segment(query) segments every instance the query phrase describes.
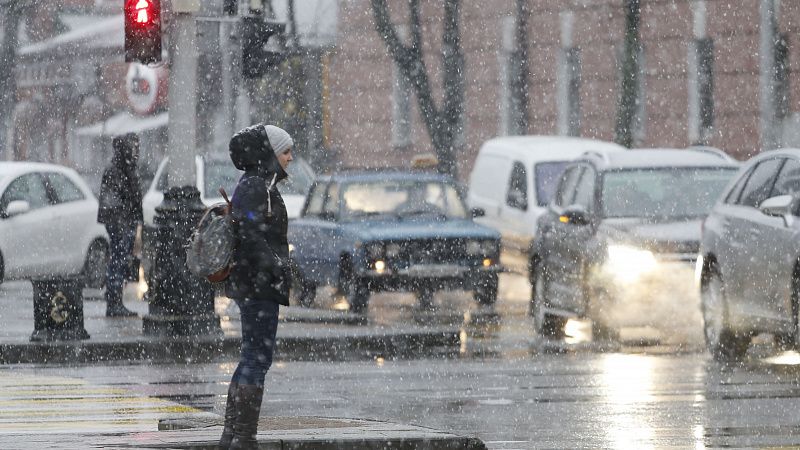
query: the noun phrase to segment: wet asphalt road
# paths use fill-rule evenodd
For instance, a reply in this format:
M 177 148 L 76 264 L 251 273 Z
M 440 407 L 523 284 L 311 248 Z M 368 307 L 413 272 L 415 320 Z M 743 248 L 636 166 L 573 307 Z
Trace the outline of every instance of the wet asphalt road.
M 723 367 L 710 360 L 696 334 L 638 329 L 623 331 L 623 342 L 592 342 L 583 323 L 572 323 L 569 339 L 550 342 L 535 338 L 526 315 L 528 286 L 523 276 L 503 275 L 501 293 L 495 312 L 480 310 L 462 293 L 439 295 L 437 313 L 427 316 L 415 315 L 413 296 L 384 294 L 373 297 L 369 320 L 461 323 L 463 327 L 461 347 L 445 352 L 435 351 L 407 360 L 370 359 L 327 362 L 295 362 L 278 359 L 268 375 L 263 414 L 274 416 L 313 415 L 318 416 L 368 418 L 421 425 L 479 437 L 492 449 L 541 448 L 744 448 L 800 445 L 800 353 L 777 351 L 766 337 L 759 340 L 741 365 Z M 47 376 L 74 377 L 218 413 L 222 411 L 227 382 L 235 366 L 234 360 L 207 364 L 54 366 L 16 366 L 10 369 L 19 376 Z M 335 309 L 337 300 L 322 294 L 319 307 Z

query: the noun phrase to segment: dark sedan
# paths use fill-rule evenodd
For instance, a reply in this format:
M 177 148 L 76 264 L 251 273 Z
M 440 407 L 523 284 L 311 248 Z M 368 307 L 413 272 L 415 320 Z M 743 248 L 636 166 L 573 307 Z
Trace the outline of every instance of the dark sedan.
M 410 291 L 416 293 L 421 308 L 431 308 L 434 291 L 438 289 L 459 289 L 472 290 L 477 303 L 491 306 L 496 300 L 499 266 L 499 236 L 497 232 L 473 222 L 472 216 L 481 212 L 468 210 L 458 185 L 450 178 L 437 174 L 403 171 L 381 171 L 377 172 L 352 172 L 319 178 L 312 187 L 300 217 L 289 225 L 290 250 L 296 270 L 295 288 L 299 290 L 296 296 L 303 305 L 312 305 L 318 285 L 332 285 L 338 287 L 347 298 L 351 311 L 364 313 L 371 292 L 390 290 Z
M 695 261 L 698 253 L 702 220 L 708 213 L 720 193 L 736 172 L 738 164 L 723 154 L 706 150 L 649 149 L 603 155 L 588 154 L 578 159 L 566 169 L 547 212 L 538 221 L 539 234 L 532 245 L 530 268 L 532 289 L 531 310 L 537 331 L 542 335 L 555 337 L 563 333 L 567 319 L 573 317 L 592 319 L 594 333 L 613 338 L 617 329 L 624 326 L 659 326 L 678 312 L 693 308 L 699 320 L 699 299 L 693 283 Z

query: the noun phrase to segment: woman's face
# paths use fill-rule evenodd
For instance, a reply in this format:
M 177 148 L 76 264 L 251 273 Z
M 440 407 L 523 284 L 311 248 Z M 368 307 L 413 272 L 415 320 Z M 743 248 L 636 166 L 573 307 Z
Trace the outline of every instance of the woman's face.
M 293 160 L 291 147 L 286 150 L 278 155 L 277 154 L 277 158 L 282 169 L 286 170 L 289 164 Z

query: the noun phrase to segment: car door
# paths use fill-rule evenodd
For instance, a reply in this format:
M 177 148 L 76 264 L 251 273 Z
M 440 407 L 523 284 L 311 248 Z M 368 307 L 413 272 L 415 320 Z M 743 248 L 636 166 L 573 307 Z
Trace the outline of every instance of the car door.
M 28 212 L 9 217 L 2 213 L 4 224 L 11 233 L 7 236 L 3 236 L 0 241 L 4 258 L 5 268 L 9 277 L 18 278 L 47 275 L 52 272 L 52 266 L 55 237 L 52 228 L 52 212 L 49 199 L 42 176 L 38 173 L 27 173 L 19 176 L 8 185 L 0 198 L 0 211 L 4 212 L 12 201 L 27 201 L 30 207 Z
M 318 253 L 318 269 L 321 275 L 328 283 L 332 283 L 338 280 L 338 271 L 340 262 L 341 248 L 341 225 L 339 222 L 340 217 L 341 187 L 338 182 L 332 181 L 327 187 L 322 213 L 317 228 L 317 236 L 316 234 Z
M 63 273 L 78 272 L 84 261 L 84 255 L 89 245 L 87 233 L 89 233 L 96 222 L 96 208 L 76 184 L 63 173 L 49 172 L 45 174 L 47 184 L 52 204 L 53 227 L 50 231 L 57 236 L 57 250 L 53 255 L 55 264 L 61 265 Z
M 501 212 L 500 219 L 503 224 L 503 238 L 506 245 L 517 250 L 526 250 L 529 245 L 529 226 L 527 222 L 529 207 L 529 198 L 532 202 L 531 188 L 528 175 L 524 163 L 515 160 L 512 165 L 510 174 L 507 184 L 503 202 L 500 208 Z
M 559 216 L 573 201 L 580 176 L 585 167 L 579 165 L 568 167 L 563 176 L 551 208 L 552 220 L 543 232 L 544 259 L 547 273 L 546 286 L 546 295 L 551 306 L 574 311 L 574 307 L 578 302 L 579 296 L 576 292 L 580 285 L 579 280 L 576 276 L 576 261 L 574 252 L 579 238 L 576 234 L 578 225 L 567 223 L 559 220 Z
M 318 284 L 322 283 L 323 279 L 318 269 L 320 262 L 320 248 L 317 230 L 320 224 L 323 207 L 328 183 L 318 182 L 311 187 L 307 201 L 299 219 L 290 223 L 289 230 L 289 240 L 292 256 L 305 278 Z
M 721 239 L 723 247 L 719 252 L 718 259 L 730 307 L 734 313 L 740 313 L 750 316 L 767 316 L 775 314 L 769 309 L 766 292 L 769 288 L 768 275 L 760 265 L 764 258 L 761 254 L 763 250 L 758 247 L 763 244 L 763 231 L 761 223 L 765 222 L 764 214 L 757 209 L 758 205 L 770 195 L 778 172 L 785 159 L 775 157 L 760 161 L 751 172 L 738 197 L 727 209 L 725 236 Z
M 763 214 L 755 215 L 751 225 L 759 239 L 754 245 L 753 266 L 761 268 L 761 276 L 764 286 L 764 311 L 779 321 L 793 320 L 792 297 L 793 276 L 798 255 L 797 227 L 794 221 L 796 217 L 777 217 Z M 784 195 L 790 195 L 796 198 L 800 192 L 800 161 L 793 158 L 787 158 L 780 171 L 768 198 Z M 795 210 L 793 216 L 797 215 Z

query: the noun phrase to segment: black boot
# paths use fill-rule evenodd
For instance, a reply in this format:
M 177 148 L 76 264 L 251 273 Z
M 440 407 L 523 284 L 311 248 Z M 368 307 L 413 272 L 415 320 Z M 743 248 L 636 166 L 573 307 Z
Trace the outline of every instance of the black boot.
M 258 423 L 263 393 L 263 387 L 252 385 L 239 385 L 237 390 L 236 407 L 236 420 L 234 426 L 234 436 L 230 446 L 230 450 L 246 450 L 258 448 L 257 433 Z
M 228 450 L 231 444 L 234 434 L 234 425 L 236 417 L 236 400 L 238 385 L 237 383 L 231 382 L 229 385 L 224 416 L 224 424 L 223 431 L 218 444 L 218 448 L 221 450 Z
M 117 294 L 106 292 L 106 300 L 107 304 L 106 315 L 108 317 L 133 317 L 138 315 L 136 313 L 130 310 L 125 307 L 122 301 L 122 297 L 121 293 Z

